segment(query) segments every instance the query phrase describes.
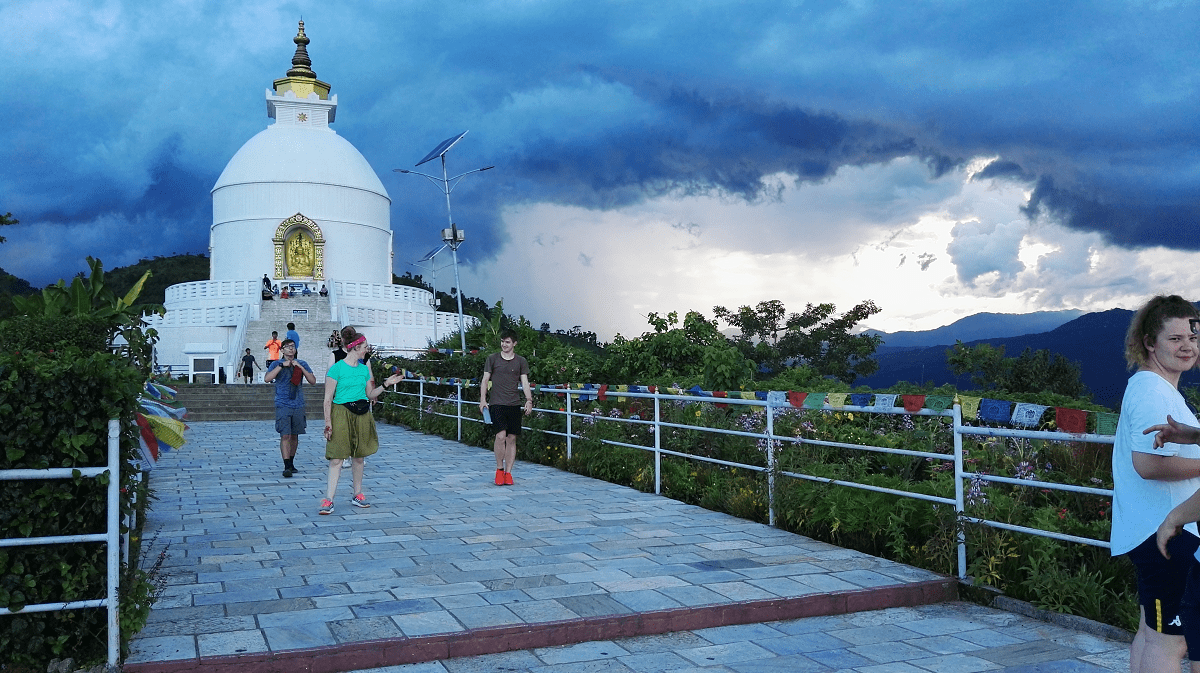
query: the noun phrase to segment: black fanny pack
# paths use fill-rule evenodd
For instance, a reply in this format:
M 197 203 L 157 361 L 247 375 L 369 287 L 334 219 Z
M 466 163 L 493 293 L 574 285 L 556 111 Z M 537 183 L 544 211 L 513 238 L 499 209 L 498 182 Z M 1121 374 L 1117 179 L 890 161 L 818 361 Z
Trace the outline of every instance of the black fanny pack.
M 369 400 L 364 399 L 347 402 L 341 405 L 356 415 L 362 415 L 368 413 L 370 410 L 370 405 Z

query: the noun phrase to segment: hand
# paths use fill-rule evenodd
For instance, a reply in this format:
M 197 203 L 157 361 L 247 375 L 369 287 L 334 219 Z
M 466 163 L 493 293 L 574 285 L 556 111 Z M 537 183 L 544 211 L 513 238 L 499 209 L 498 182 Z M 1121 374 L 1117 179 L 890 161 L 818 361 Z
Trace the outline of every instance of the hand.
M 1162 448 L 1166 443 L 1189 444 L 1200 443 L 1200 428 L 1177 422 L 1172 416 L 1168 415 L 1166 424 L 1155 425 L 1145 429 L 1142 434 L 1157 433 L 1154 438 L 1154 448 Z
M 481 413 L 482 413 L 489 407 L 488 403 L 484 400 L 481 400 L 479 404 L 479 408 Z
M 332 437 L 332 427 L 329 425 L 325 425 L 323 433 L 326 441 L 331 441 Z
M 531 415 L 532 410 L 533 406 L 532 400 L 526 400 L 524 407 L 524 413 L 526 416 Z
M 1171 522 L 1171 518 L 1169 515 L 1159 527 L 1156 536 L 1156 540 L 1159 551 L 1165 558 L 1170 559 L 1171 557 L 1167 550 L 1167 546 L 1170 540 L 1181 533 L 1182 525 L 1175 525 Z

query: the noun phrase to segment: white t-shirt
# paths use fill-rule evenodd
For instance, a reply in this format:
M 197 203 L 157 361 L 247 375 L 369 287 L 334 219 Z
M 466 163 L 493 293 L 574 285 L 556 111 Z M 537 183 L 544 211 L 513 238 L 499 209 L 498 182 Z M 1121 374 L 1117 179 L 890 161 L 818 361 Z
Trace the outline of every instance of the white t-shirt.
M 1142 478 L 1134 469 L 1132 455 L 1134 451 L 1164 456 L 1177 456 L 1200 459 L 1200 445 L 1169 443 L 1156 451 L 1154 447 L 1154 434 L 1142 434 L 1147 427 L 1165 423 L 1168 414 L 1181 423 L 1200 426 L 1178 390 L 1156 373 L 1149 371 L 1139 371 L 1129 379 L 1123 400 L 1115 438 L 1112 461 L 1114 492 L 1110 541 L 1112 556 L 1127 553 L 1155 534 L 1159 526 L 1173 508 L 1191 496 L 1200 486 L 1200 477 L 1175 481 L 1149 480 Z M 1196 523 L 1184 527 L 1193 533 L 1197 532 Z

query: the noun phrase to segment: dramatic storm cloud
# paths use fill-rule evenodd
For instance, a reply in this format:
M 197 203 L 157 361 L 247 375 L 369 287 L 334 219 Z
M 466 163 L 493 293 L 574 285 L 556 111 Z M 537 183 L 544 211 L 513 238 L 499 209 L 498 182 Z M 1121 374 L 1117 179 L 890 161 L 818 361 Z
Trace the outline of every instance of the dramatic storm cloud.
M 82 270 L 88 254 L 116 267 L 148 256 L 207 251 L 212 185 L 233 152 L 268 123 L 262 92 L 289 67 L 297 19 L 304 17 L 314 69 L 340 99 L 335 130 L 366 155 L 392 196 L 398 275 L 434 245 L 447 216 L 438 191 L 421 179 L 390 172 L 413 164 L 443 138 L 471 129 L 448 156 L 454 173 L 494 164 L 497 169 L 465 179 L 453 194 L 454 218 L 469 234 L 461 253 L 464 290 L 558 328 L 581 324 L 603 336 L 642 331 L 645 313 L 741 305 L 778 297 L 795 310 L 806 302 L 875 300 L 884 310 L 873 326 L 891 330 L 937 326 L 971 312 L 1126 306 L 1157 290 L 1193 293 L 1200 275 L 1200 93 L 1196 68 L 1200 11 L 1192 2 L 1048 3 L 685 2 L 257 3 L 15 1 L 0 6 L 7 115 L 0 129 L 0 210 L 21 219 L 0 246 L 0 267 L 40 285 Z

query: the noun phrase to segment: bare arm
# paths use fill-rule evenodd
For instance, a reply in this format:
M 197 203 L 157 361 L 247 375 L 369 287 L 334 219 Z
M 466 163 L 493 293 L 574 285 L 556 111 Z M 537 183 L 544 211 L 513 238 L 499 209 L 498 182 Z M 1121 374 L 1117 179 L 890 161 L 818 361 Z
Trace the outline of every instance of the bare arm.
M 1163 456 L 1135 451 L 1132 454 L 1132 460 L 1135 471 L 1143 478 L 1165 481 L 1175 481 L 1200 477 L 1200 459 L 1188 458 L 1177 456 Z
M 521 388 L 524 392 L 526 400 L 524 412 L 526 416 L 531 414 L 533 405 L 532 400 L 532 393 L 527 374 L 522 374 L 520 377 Z
M 327 441 L 332 438 L 332 428 L 331 424 L 332 402 L 335 394 L 337 383 L 336 379 L 329 377 L 327 373 L 325 381 L 325 387 L 323 404 L 324 426 L 324 435 Z
M 1184 525 L 1200 520 L 1200 490 L 1173 509 L 1168 515 L 1157 531 L 1157 545 L 1163 556 L 1169 559 L 1170 556 L 1167 551 L 1167 545 L 1170 539 L 1179 534 Z
M 301 367 L 303 374 L 305 380 L 310 384 L 315 384 L 316 380 L 315 375 L 309 368 L 305 367 Z
M 1162 448 L 1166 443 L 1189 444 L 1200 444 L 1200 428 L 1177 422 L 1172 416 L 1168 415 L 1166 424 L 1154 425 L 1144 430 L 1143 434 L 1157 433 L 1154 438 L 1154 448 Z
M 480 401 L 479 405 L 481 411 L 489 406 L 487 400 L 488 388 L 491 376 L 489 372 L 484 372 L 480 385 Z
M 264 376 L 264 382 L 271 382 L 278 377 L 280 370 L 281 372 L 282 366 L 280 365 L 276 365 L 268 370 Z
M 375 400 L 389 387 L 403 380 L 403 376 L 399 374 L 395 374 L 385 379 L 382 385 L 376 385 L 372 379 L 369 379 L 367 385 L 367 393 L 368 399 Z

